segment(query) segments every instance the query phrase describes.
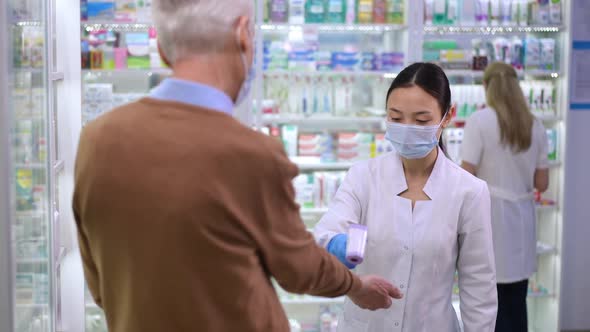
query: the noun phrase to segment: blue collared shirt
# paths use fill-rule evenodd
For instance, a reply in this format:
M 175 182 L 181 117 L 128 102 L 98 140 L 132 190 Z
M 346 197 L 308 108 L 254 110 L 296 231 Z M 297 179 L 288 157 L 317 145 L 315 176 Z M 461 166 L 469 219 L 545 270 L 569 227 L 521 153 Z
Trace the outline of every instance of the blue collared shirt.
M 166 101 L 173 101 L 199 107 L 219 111 L 231 115 L 233 114 L 234 103 L 228 95 L 217 89 L 203 84 L 175 78 L 167 78 L 158 86 L 152 90 L 149 97 L 156 99 Z

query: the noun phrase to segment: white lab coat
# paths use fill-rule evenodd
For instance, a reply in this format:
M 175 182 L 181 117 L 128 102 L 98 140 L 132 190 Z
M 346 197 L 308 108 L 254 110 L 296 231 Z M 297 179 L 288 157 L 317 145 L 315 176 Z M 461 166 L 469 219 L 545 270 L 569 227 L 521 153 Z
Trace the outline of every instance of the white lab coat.
M 532 145 L 526 152 L 514 153 L 510 146 L 501 145 L 500 130 L 496 113 L 490 108 L 475 113 L 467 121 L 462 148 L 462 160 L 478 167 L 477 176 L 487 182 L 491 194 L 492 226 L 498 283 L 511 283 L 529 279 L 537 269 L 536 239 L 536 212 L 534 200 L 534 174 L 536 169 L 548 169 L 548 141 L 545 128 L 539 120 L 535 121 L 532 132 Z
M 404 295 L 403 300 L 394 300 L 390 309 L 375 311 L 363 310 L 347 299 L 338 326 L 339 332 L 450 332 L 459 331 L 459 323 L 452 304 L 452 293 L 455 271 L 459 272 L 460 285 L 461 311 L 465 332 L 494 332 L 497 309 L 497 294 L 490 220 L 490 198 L 486 184 L 463 170 L 448 159 L 439 150 L 439 156 L 424 191 L 432 200 L 417 202 L 412 212 L 411 200 L 397 196 L 408 189 L 400 157 L 395 153 L 390 153 L 377 158 L 354 165 L 336 195 L 328 212 L 317 225 L 314 232 L 320 245 L 326 246 L 335 235 L 347 232 L 348 223 L 360 223 L 368 226 L 368 240 L 364 262 L 355 269 L 359 275 L 373 274 L 382 276 L 400 288 Z

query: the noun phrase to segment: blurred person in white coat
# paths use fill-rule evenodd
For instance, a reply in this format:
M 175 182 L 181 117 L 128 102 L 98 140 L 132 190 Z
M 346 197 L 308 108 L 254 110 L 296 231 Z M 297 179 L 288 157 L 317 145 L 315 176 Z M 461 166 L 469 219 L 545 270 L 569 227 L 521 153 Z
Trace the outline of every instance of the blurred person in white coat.
M 468 119 L 465 129 L 462 153 L 463 167 L 488 183 L 491 195 L 492 219 L 492 226 L 497 272 L 499 305 L 496 332 L 528 332 L 526 299 L 529 279 L 537 269 L 536 240 L 536 213 L 534 199 L 534 189 L 543 192 L 547 190 L 549 181 L 548 160 L 548 142 L 545 129 L 541 121 L 535 118 L 529 109 L 520 86 L 516 71 L 509 65 L 502 63 L 494 63 L 489 66 L 484 75 L 484 84 L 489 108 L 476 113 Z
M 356 267 L 346 260 L 347 230 L 351 224 L 367 225 L 368 239 L 364 260 L 355 270 L 359 275 L 372 274 L 382 275 L 404 292 L 404 299 L 394 302 L 389 309 L 372 312 L 362 309 L 349 301 L 345 302 L 343 314 L 338 325 L 339 332 L 452 332 L 460 330 L 460 324 L 453 306 L 452 294 L 456 270 L 459 277 L 462 322 L 466 332 L 494 332 L 497 308 L 496 279 L 491 231 L 490 196 L 486 184 L 455 164 L 437 147 L 443 130 L 449 124 L 453 111 L 449 81 L 441 68 L 432 64 L 416 63 L 403 70 L 393 82 L 387 94 L 387 138 L 397 151 L 353 165 L 338 191 L 327 213 L 316 226 L 314 233 L 318 242 L 350 268 Z

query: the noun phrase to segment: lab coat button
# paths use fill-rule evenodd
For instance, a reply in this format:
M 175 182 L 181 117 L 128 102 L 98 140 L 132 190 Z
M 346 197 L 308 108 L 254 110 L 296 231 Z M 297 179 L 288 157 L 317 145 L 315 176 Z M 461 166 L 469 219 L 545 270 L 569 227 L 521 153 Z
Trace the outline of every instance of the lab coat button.
M 397 321 L 393 323 L 395 324 L 394 325 L 397 327 L 399 326 L 399 322 Z
M 409 247 L 408 246 L 404 246 L 404 250 L 408 251 L 409 249 Z
M 404 284 L 401 284 L 400 287 L 400 289 L 404 289 L 405 285 L 404 287 Z

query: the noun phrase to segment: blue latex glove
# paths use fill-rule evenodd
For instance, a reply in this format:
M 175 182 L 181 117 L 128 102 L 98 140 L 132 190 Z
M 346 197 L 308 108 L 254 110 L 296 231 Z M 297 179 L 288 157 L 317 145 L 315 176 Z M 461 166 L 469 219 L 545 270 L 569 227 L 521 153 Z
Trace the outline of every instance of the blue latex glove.
M 352 269 L 356 267 L 356 264 L 351 263 L 346 260 L 346 254 L 347 242 L 348 238 L 347 234 L 339 234 L 334 236 L 328 244 L 326 250 L 340 260 L 347 268 Z

